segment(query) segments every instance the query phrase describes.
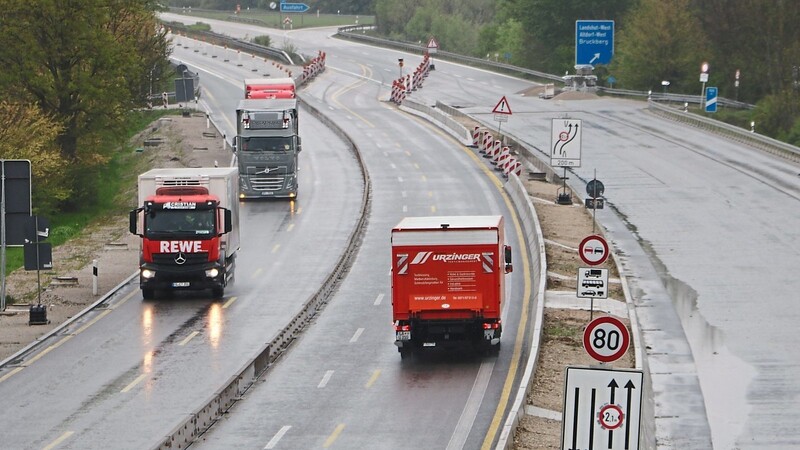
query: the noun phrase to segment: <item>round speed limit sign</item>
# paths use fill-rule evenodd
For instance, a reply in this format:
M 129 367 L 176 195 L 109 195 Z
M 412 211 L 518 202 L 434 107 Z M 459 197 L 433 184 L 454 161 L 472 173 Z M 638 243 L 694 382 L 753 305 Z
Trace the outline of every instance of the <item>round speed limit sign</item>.
M 617 318 L 610 316 L 602 316 L 591 321 L 584 331 L 583 340 L 584 347 L 589 355 L 596 360 L 602 362 L 607 363 L 615 361 L 623 356 L 628 349 L 630 340 L 630 336 L 627 327 Z

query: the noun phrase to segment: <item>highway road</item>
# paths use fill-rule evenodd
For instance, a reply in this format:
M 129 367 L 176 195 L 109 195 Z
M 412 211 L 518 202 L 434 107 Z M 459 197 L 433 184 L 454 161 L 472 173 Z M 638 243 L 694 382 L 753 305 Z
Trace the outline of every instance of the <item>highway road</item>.
M 734 142 L 649 114 L 643 102 L 609 99 L 579 101 L 541 100 L 520 95 L 527 83 L 437 60 L 437 70 L 412 97 L 429 105 L 437 100 L 456 106 L 494 128 L 490 111 L 502 95 L 507 95 L 515 115 L 502 129 L 541 150 L 546 160 L 550 145 L 551 119 L 568 117 L 582 120 L 584 128 L 581 167 L 569 172 L 570 182 L 580 193 L 585 182 L 597 175 L 605 184 L 610 208 L 598 214 L 631 283 L 652 374 L 658 443 L 663 448 L 708 447 L 710 440 L 715 448 L 787 448 L 800 446 L 800 434 L 794 428 L 800 412 L 800 386 L 794 379 L 800 364 L 800 336 L 794 331 L 800 315 L 794 305 L 800 291 L 800 278 L 795 274 L 800 252 L 800 166 Z M 284 34 L 301 48 L 328 51 L 328 68 L 383 83 L 383 95 L 388 96 L 390 81 L 397 76 L 397 58 L 405 58 L 407 68 L 416 66 L 419 56 L 385 49 L 376 49 L 330 38 L 330 29 L 273 34 L 273 42 L 282 42 Z M 214 23 L 214 29 L 231 35 L 259 32 L 249 26 Z M 357 74 L 357 64 L 374 70 L 370 77 Z
M 517 385 L 525 333 L 526 305 L 522 300 L 525 292 L 525 268 L 520 255 L 519 233 L 498 178 L 474 153 L 431 125 L 407 115 L 381 99 L 385 93 L 374 79 L 391 75 L 353 59 L 343 70 L 329 70 L 300 91 L 301 98 L 346 130 L 360 150 L 371 179 L 372 201 L 369 223 L 356 261 L 340 288 L 316 320 L 259 384 L 219 423 L 195 445 L 210 448 L 234 445 L 263 446 L 271 442 L 278 448 L 311 448 L 334 444 L 342 448 L 397 448 L 408 444 L 416 448 L 476 448 L 495 440 L 507 408 L 509 394 Z M 504 312 L 505 348 L 498 357 L 477 357 L 470 351 L 431 351 L 417 360 L 400 362 L 391 322 L 389 232 L 405 215 L 504 214 L 519 270 L 512 278 Z M 203 64 L 192 51 L 173 55 L 188 64 Z M 405 430 L 417 430 L 412 437 Z
M 227 289 L 224 302 L 212 302 L 208 293 L 179 295 L 173 300 L 142 301 L 137 280 L 112 297 L 107 303 L 47 340 L 37 351 L 0 369 L 0 448 L 43 448 L 57 443 L 59 448 L 146 448 L 155 446 L 223 385 L 283 328 L 317 290 L 342 254 L 358 218 L 364 184 L 358 164 L 347 146 L 323 124 L 307 115 L 302 118 L 302 138 L 309 151 L 302 152 L 300 179 L 301 197 L 295 202 L 248 202 L 241 205 L 242 246 L 237 263 L 236 283 Z M 242 96 L 241 73 L 227 72 L 215 77 L 200 75 L 210 88 L 203 100 L 234 116 L 236 101 Z M 220 121 L 233 124 L 233 119 L 224 118 Z

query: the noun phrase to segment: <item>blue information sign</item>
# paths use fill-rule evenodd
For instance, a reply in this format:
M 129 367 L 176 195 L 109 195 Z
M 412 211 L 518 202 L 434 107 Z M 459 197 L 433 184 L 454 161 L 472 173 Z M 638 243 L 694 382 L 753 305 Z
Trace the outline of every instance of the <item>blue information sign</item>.
M 718 87 L 706 87 L 705 106 L 705 112 L 717 112 Z
M 300 13 L 305 12 L 309 9 L 309 5 L 302 3 L 283 3 L 283 1 L 280 5 L 280 12 L 296 12 Z
M 609 64 L 614 52 L 614 20 L 578 20 L 576 23 L 576 34 L 575 45 L 576 65 L 605 65 Z

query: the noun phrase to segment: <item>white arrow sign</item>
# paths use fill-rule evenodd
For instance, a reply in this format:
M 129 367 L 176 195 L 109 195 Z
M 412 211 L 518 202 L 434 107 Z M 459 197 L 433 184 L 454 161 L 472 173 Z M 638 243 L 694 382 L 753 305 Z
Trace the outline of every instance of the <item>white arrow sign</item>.
M 591 449 L 626 450 L 638 450 L 639 443 L 643 372 L 631 370 L 614 370 L 572 367 L 566 369 L 566 386 L 564 400 L 561 450 Z

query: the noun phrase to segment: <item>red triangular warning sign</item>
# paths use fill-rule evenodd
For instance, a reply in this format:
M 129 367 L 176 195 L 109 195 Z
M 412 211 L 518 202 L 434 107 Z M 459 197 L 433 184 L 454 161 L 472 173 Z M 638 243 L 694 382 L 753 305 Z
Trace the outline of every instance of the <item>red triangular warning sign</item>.
M 431 37 L 427 45 L 427 48 L 431 49 L 435 48 L 438 49 L 439 45 L 435 38 L 433 37 Z
M 492 112 L 496 114 L 504 114 L 511 115 L 512 113 L 510 106 L 505 96 L 504 95 L 494 108 Z

